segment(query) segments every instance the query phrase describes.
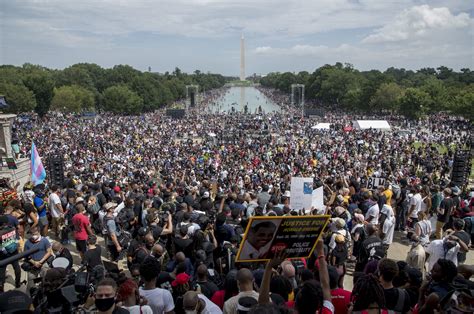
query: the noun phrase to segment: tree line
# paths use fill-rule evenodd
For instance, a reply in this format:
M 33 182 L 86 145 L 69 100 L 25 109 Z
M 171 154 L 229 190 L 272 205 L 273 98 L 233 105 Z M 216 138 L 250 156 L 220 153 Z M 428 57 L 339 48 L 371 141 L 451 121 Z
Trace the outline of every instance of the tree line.
M 67 112 L 100 111 L 108 111 L 117 113 L 134 114 L 156 110 L 186 97 L 186 85 L 197 84 L 201 91 L 222 87 L 228 79 L 220 74 L 204 73 L 198 70 L 190 74 L 183 73 L 178 67 L 171 73 L 167 72 L 163 74 L 139 71 L 128 65 L 117 65 L 109 69 L 103 68 L 96 64 L 86 63 L 75 64 L 62 70 L 49 69 L 45 67 L 27 63 L 20 67 L 8 65 L 0 65 L 0 94 L 5 96 L 9 107 L 2 110 L 4 112 L 19 113 L 33 111 L 43 116 L 50 110 L 57 110 Z
M 305 98 L 319 105 L 335 106 L 357 112 L 387 112 L 398 113 L 411 118 L 420 118 L 427 114 L 443 111 L 461 115 L 472 120 L 474 119 L 474 72 L 467 68 L 462 68 L 459 73 L 443 65 L 437 68 L 425 68 L 415 71 L 391 67 L 383 72 L 377 70 L 365 71 L 359 71 L 350 64 L 337 63 L 333 65 L 325 65 L 317 69 L 312 73 L 305 71 L 297 73 L 271 73 L 259 80 L 262 86 L 275 88 L 285 93 L 291 93 L 291 84 L 305 84 Z

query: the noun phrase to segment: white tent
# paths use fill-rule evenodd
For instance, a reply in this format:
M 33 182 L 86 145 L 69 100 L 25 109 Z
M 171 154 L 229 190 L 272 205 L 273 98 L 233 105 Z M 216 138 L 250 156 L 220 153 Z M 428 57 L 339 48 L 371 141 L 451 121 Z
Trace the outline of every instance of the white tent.
M 353 127 L 356 129 L 368 129 L 372 128 L 373 129 L 386 130 L 390 130 L 391 128 L 389 124 L 386 120 L 355 120 L 357 121 L 353 121 Z
M 325 129 L 330 129 L 330 125 L 332 124 L 329 123 L 318 123 L 318 124 L 311 127 L 311 129 L 320 129 L 318 130 Z

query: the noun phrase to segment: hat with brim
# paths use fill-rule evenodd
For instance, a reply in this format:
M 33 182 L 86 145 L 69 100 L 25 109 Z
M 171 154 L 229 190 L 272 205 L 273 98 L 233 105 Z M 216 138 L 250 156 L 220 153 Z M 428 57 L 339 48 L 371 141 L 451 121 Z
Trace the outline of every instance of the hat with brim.
M 108 202 L 110 203 L 106 203 L 104 206 L 104 209 L 108 211 L 109 210 L 113 208 L 116 208 L 117 207 L 117 203 L 112 202 Z

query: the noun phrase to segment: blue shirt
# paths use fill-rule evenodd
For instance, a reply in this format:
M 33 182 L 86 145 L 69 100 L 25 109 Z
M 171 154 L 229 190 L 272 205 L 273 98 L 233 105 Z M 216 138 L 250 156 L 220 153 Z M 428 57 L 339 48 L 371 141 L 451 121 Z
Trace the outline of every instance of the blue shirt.
M 36 248 L 39 248 L 39 251 L 29 256 L 35 261 L 40 261 L 46 254 L 51 245 L 47 238 L 43 237 L 42 237 L 40 241 L 36 243 L 31 242 L 31 240 L 28 240 L 25 244 L 25 251 Z
M 44 206 L 42 210 L 41 208 L 40 210 L 41 206 L 45 205 L 44 200 L 41 198 L 37 196 L 35 196 L 34 201 L 34 205 L 38 212 L 38 216 L 41 217 L 45 217 L 47 213 L 46 212 L 46 206 Z

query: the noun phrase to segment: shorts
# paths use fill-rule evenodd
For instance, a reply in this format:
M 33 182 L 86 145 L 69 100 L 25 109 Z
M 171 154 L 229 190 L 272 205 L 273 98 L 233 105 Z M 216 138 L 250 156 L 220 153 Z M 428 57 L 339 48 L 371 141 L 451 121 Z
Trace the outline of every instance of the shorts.
M 79 252 L 84 253 L 87 251 L 87 240 L 77 240 L 76 238 L 75 243 L 76 241 L 76 247 Z
M 48 219 L 48 217 L 46 216 L 42 217 L 39 217 L 38 222 L 39 225 L 42 229 L 45 225 L 46 226 L 49 224 Z

